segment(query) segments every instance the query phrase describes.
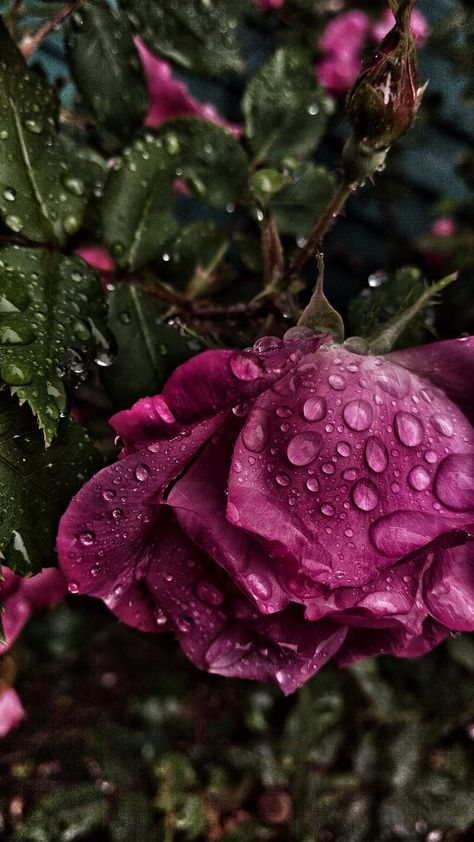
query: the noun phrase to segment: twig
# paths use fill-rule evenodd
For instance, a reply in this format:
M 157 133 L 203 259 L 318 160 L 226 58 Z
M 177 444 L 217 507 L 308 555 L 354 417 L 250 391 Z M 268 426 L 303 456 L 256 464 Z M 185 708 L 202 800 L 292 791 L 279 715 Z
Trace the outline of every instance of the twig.
M 323 240 L 326 235 L 343 209 L 346 202 L 352 191 L 348 183 L 344 179 L 337 189 L 322 215 L 318 221 L 306 242 L 301 248 L 297 250 L 290 263 L 289 270 L 290 278 L 298 275 L 304 265 L 315 253 L 321 246 Z
M 54 16 L 50 19 L 33 35 L 25 35 L 20 44 L 20 50 L 27 61 L 36 51 L 42 43 L 80 4 L 83 0 L 74 0 L 66 5 Z

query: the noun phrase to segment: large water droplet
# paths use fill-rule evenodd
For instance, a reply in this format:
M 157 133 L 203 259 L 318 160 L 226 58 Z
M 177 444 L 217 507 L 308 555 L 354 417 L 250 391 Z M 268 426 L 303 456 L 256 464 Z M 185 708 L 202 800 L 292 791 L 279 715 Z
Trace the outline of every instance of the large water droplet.
M 388 454 L 387 449 L 382 441 L 379 437 L 373 436 L 367 439 L 365 450 L 365 458 L 369 468 L 376 473 L 381 473 L 386 469 L 388 462 Z
M 370 527 L 370 537 L 376 549 L 384 556 L 401 558 L 411 552 L 425 545 L 443 531 L 446 526 L 446 520 L 441 518 L 437 515 L 432 515 L 421 512 L 399 510 L 380 518 Z
M 252 381 L 262 377 L 262 371 L 258 363 L 258 360 L 254 357 L 247 354 L 239 353 L 230 358 L 230 368 L 234 376 L 241 381 Z
M 378 505 L 378 495 L 377 490 L 373 482 L 367 479 L 361 479 L 353 486 L 352 497 L 354 502 L 357 507 L 363 511 L 371 511 Z
M 373 419 L 373 410 L 369 403 L 362 399 L 349 402 L 344 408 L 343 415 L 345 421 L 350 428 L 357 431 L 362 431 L 368 429 Z
M 150 472 L 149 468 L 145 464 L 141 463 L 135 469 L 135 476 L 138 481 L 143 482 L 147 480 L 149 476 Z
M 393 364 L 385 364 L 377 372 L 375 379 L 376 384 L 384 391 L 393 397 L 402 398 L 407 394 L 410 383 L 410 375 L 404 369 Z
M 319 434 L 309 431 L 297 434 L 289 442 L 287 449 L 287 456 L 289 461 L 296 466 L 303 466 L 312 462 L 320 451 L 322 446 L 322 438 Z
M 265 447 L 267 438 L 266 429 L 266 418 L 263 412 L 255 410 L 249 417 L 242 431 L 242 439 L 245 447 L 254 452 L 261 452 Z
M 436 414 L 431 417 L 430 421 L 433 427 L 436 431 L 444 436 L 449 437 L 453 435 L 454 430 L 454 426 L 452 421 L 447 415 L 443 414 Z
M 345 378 L 341 375 L 337 374 L 331 374 L 328 378 L 328 382 L 331 387 L 332 388 L 337 391 L 343 391 L 346 387 L 346 382 Z
M 339 455 L 346 458 L 352 453 L 352 449 L 349 443 L 345 441 L 339 441 L 336 446 L 336 450 Z
M 399 439 L 405 445 L 409 447 L 414 447 L 419 445 L 422 441 L 424 432 L 421 422 L 411 413 L 401 411 L 396 413 L 395 420 L 395 429 Z
M 12 202 L 14 201 L 16 196 L 16 190 L 10 187 L 6 187 L 3 192 L 3 196 L 6 201 Z
M 32 381 L 32 371 L 27 365 L 23 364 L 20 366 L 12 362 L 6 362 L 1 366 L 0 373 L 0 377 L 7 385 L 16 386 L 26 385 Z
M 273 336 L 266 336 L 262 337 L 255 342 L 253 348 L 255 352 L 261 356 L 266 356 L 275 352 L 279 350 L 284 344 L 282 340 L 277 337 Z
M 310 477 L 306 482 L 306 487 L 309 491 L 314 493 L 318 491 L 319 491 L 320 486 L 318 480 L 314 477 Z
M 333 505 L 329 503 L 324 503 L 321 507 L 321 512 L 324 516 L 328 517 L 332 517 L 335 513 L 335 509 Z
M 450 454 L 443 459 L 438 468 L 435 478 L 434 490 L 439 500 L 449 508 L 455 511 L 465 511 L 474 507 L 474 454 Z
M 429 486 L 431 481 L 430 476 L 428 472 L 424 467 L 420 466 L 415 466 L 410 472 L 408 476 L 408 480 L 410 484 L 415 490 L 420 491 L 424 490 Z
M 315 421 L 324 418 L 327 412 L 327 406 L 326 401 L 323 397 L 315 396 L 307 399 L 303 407 L 303 414 L 306 419 L 310 421 Z

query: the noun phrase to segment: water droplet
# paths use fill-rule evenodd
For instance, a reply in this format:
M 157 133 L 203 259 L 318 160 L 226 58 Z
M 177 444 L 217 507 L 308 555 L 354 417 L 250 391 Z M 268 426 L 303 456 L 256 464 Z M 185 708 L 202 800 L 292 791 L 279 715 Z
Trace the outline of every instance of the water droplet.
M 352 453 L 352 449 L 349 443 L 345 441 L 339 441 L 336 446 L 336 450 L 339 455 L 343 457 L 347 457 Z
M 267 336 L 259 338 L 254 344 L 253 351 L 261 356 L 266 356 L 280 350 L 283 345 L 283 341 L 277 337 L 273 336 Z
M 376 473 L 381 473 L 386 469 L 388 462 L 388 454 L 387 449 L 381 439 L 375 436 L 367 438 L 365 449 L 365 458 L 369 468 Z
M 70 235 L 73 235 L 79 228 L 81 224 L 81 219 L 73 214 L 68 214 L 65 218 L 63 223 L 65 232 Z
M 264 413 L 258 410 L 255 410 L 249 417 L 242 431 L 242 440 L 246 448 L 254 452 L 261 452 L 265 447 L 267 439 L 266 428 L 266 417 Z
M 436 431 L 446 437 L 452 437 L 454 430 L 454 426 L 452 421 L 447 415 L 443 414 L 437 414 L 432 416 L 430 420 L 433 427 Z
M 7 226 L 12 230 L 17 233 L 21 232 L 23 226 L 23 222 L 19 216 L 13 215 L 8 215 L 5 219 Z
M 195 591 L 198 598 L 204 603 L 216 607 L 222 604 L 224 599 L 223 595 L 220 590 L 211 583 L 206 581 L 202 581 L 197 584 Z
M 322 445 L 322 438 L 319 434 L 309 431 L 303 433 L 299 433 L 294 436 L 289 443 L 287 449 L 287 456 L 289 461 L 296 466 L 303 466 L 308 464 L 313 461 L 321 449 Z
M 84 182 L 80 178 L 69 176 L 64 179 L 63 183 L 66 189 L 72 194 L 79 197 L 83 195 L 85 190 Z
M 327 407 L 326 400 L 322 397 L 315 396 L 307 399 L 303 407 L 303 416 L 309 421 L 315 421 L 324 418 L 327 412 Z
M 436 452 L 432 450 L 428 450 L 424 455 L 424 460 L 430 464 L 433 464 L 437 462 L 438 458 Z
M 247 575 L 246 580 L 251 593 L 260 598 L 266 600 L 270 598 L 273 590 L 270 582 L 266 577 L 261 574 L 252 574 Z
M 320 486 L 318 480 L 314 477 L 310 477 L 306 482 L 306 487 L 309 491 L 314 493 L 315 492 L 319 491 Z
M 80 536 L 80 542 L 85 546 L 89 546 L 93 544 L 95 540 L 95 534 L 92 532 L 88 531 L 83 533 Z
M 346 381 L 344 377 L 340 375 L 336 374 L 331 374 L 328 378 L 328 382 L 331 387 L 332 388 L 337 391 L 343 391 L 346 387 Z
M 186 616 L 182 616 L 177 618 L 176 623 L 177 627 L 181 632 L 185 634 L 190 632 L 194 625 L 194 620 L 190 617 Z
M 343 348 L 347 350 L 352 353 L 359 355 L 367 355 L 370 350 L 370 346 L 368 342 L 365 338 L 356 336 L 346 339 L 343 343 Z
M 102 496 L 105 501 L 110 501 L 116 497 L 116 492 L 110 489 L 107 489 L 103 491 Z
M 332 517 L 335 513 L 335 509 L 333 505 L 329 503 L 326 503 L 321 506 L 321 512 L 324 516 L 328 517 Z
M 231 357 L 229 365 L 232 372 L 236 378 L 242 381 L 252 381 L 262 377 L 263 373 L 257 360 L 253 355 L 241 353 L 237 353 Z
M 328 462 L 329 463 L 324 463 L 321 468 L 322 472 L 327 475 L 333 475 L 335 472 L 335 467 L 332 463 Z
M 277 416 L 283 418 L 290 417 L 293 413 L 292 409 L 288 406 L 279 406 L 281 407 L 277 407 L 276 412 Z
M 393 397 L 402 398 L 407 394 L 410 384 L 410 375 L 402 368 L 393 364 L 384 364 L 377 372 L 375 379 L 376 384 L 386 393 Z
M 286 474 L 277 474 L 275 478 L 276 482 L 281 486 L 285 487 L 289 485 L 290 483 L 290 479 L 288 475 Z
M 145 464 L 141 463 L 135 469 L 135 476 L 138 481 L 143 482 L 147 480 L 149 476 L 150 472 L 149 468 Z
M 32 119 L 25 119 L 25 126 L 27 130 L 35 134 L 41 134 L 43 130 L 43 125 L 36 120 Z
M 442 503 L 453 511 L 463 511 L 474 508 L 474 454 L 450 454 L 441 461 L 436 474 L 434 486 L 435 494 Z
M 413 447 L 418 446 L 421 442 L 424 434 L 423 427 L 419 419 L 410 413 L 401 411 L 396 413 L 395 418 L 395 429 L 398 437 L 401 442 L 408 447 Z
M 352 497 L 354 502 L 357 507 L 363 511 L 371 511 L 378 505 L 378 495 L 377 490 L 373 482 L 367 479 L 361 479 L 353 486 Z
M 362 431 L 367 429 L 373 421 L 373 412 L 372 408 L 368 402 L 362 399 L 349 402 L 344 408 L 343 415 L 345 421 L 350 428 L 357 431 Z
M 16 192 L 14 188 L 8 187 L 6 188 L 5 188 L 3 192 L 3 196 L 6 201 L 12 202 L 14 201 L 16 196 Z
M 11 362 L 6 362 L 1 366 L 0 373 L 0 377 L 7 385 L 16 386 L 26 385 L 32 381 L 32 374 L 31 370 L 28 366 L 23 364 L 20 366 Z
M 425 489 L 429 486 L 431 481 L 430 476 L 428 472 L 424 467 L 420 466 L 415 466 L 410 472 L 408 476 L 408 480 L 411 486 L 416 490 L 421 491 Z

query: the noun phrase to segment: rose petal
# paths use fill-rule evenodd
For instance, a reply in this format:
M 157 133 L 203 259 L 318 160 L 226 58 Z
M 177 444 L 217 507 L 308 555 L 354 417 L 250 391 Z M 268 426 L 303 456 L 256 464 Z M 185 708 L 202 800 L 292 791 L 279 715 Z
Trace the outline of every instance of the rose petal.
M 17 727 L 25 715 L 25 712 L 20 699 L 16 691 L 12 687 L 0 692 L 0 738 L 5 737 L 13 728 Z
M 451 629 L 462 631 L 474 631 L 474 544 L 472 541 L 462 546 L 438 549 L 435 553 L 433 563 L 424 580 L 424 598 L 431 614 L 436 620 Z M 474 535 L 474 523 L 471 531 Z
M 421 634 L 410 634 L 407 630 L 396 629 L 379 630 L 375 632 L 370 629 L 356 628 L 350 629 L 340 650 L 336 653 L 335 660 L 340 667 L 346 666 L 367 657 L 389 654 L 399 657 L 414 658 L 425 654 L 430 651 L 436 646 L 449 634 L 449 630 L 428 617 L 424 622 Z
M 119 412 L 110 418 L 109 422 L 123 441 L 125 446 L 124 455 L 140 450 L 158 440 L 172 438 L 178 434 L 183 427 L 177 422 L 167 404 L 160 394 L 153 397 L 145 397 L 136 402 L 130 409 Z
M 62 599 L 66 592 L 66 582 L 60 570 L 53 568 L 47 568 L 36 575 L 28 578 L 17 576 L 6 568 L 2 567 L 4 581 L 0 583 L 0 599 L 4 605 L 5 611 L 2 615 L 2 620 L 6 644 L 0 644 L 0 650 L 2 654 L 10 648 L 20 633 L 34 611 L 53 606 Z
M 149 545 L 155 540 L 160 501 L 165 487 L 177 477 L 222 421 L 219 417 L 183 431 L 171 441 L 159 441 L 145 449 L 127 456 L 117 463 L 102 470 L 87 483 L 73 499 L 60 524 L 58 538 L 58 549 L 61 566 L 72 592 L 100 597 L 127 622 L 146 631 L 156 630 L 156 623 L 147 593 L 143 594 L 139 583 L 143 578 L 149 563 Z M 134 603 L 131 612 L 124 607 L 127 597 Z
M 468 511 L 448 511 L 434 481 L 450 454 L 474 449 L 474 431 L 456 405 L 447 400 L 443 393 L 427 395 L 430 385 L 405 369 L 372 356 L 362 357 L 334 346 L 303 357 L 294 370 L 260 395 L 255 401 L 237 441 L 230 473 L 227 516 L 230 522 L 259 536 L 288 570 L 288 556 L 299 565 L 299 572 L 330 588 L 365 585 L 377 576 L 379 571 L 453 530 L 462 530 L 469 517 Z M 452 480 L 462 484 L 466 496 L 465 482 L 459 471 Z M 298 586 L 294 589 L 295 597 L 303 596 Z

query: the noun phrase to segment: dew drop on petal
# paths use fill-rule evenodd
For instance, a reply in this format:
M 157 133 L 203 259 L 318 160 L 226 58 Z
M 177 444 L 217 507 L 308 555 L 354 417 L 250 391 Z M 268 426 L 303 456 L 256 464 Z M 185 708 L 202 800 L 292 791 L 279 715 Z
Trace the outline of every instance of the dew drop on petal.
M 150 472 L 148 467 L 142 463 L 136 467 L 135 472 L 135 476 L 138 481 L 143 482 L 147 480 Z
M 424 457 L 425 461 L 429 463 L 429 464 L 433 464 L 437 462 L 438 458 L 438 456 L 435 451 L 431 450 L 429 450 L 425 452 Z
M 339 455 L 343 457 L 348 457 L 351 453 L 352 449 L 349 443 L 344 441 L 339 441 L 336 446 L 336 450 Z
M 365 479 L 361 479 L 354 485 L 352 493 L 352 498 L 356 506 L 363 511 L 371 511 L 378 505 L 378 495 L 376 487 L 372 481 Z
M 242 439 L 244 444 L 247 449 L 253 452 L 261 452 L 265 447 L 267 439 L 266 428 L 264 425 L 266 423 L 266 419 L 262 412 L 255 411 L 254 413 L 250 415 L 242 431 Z
M 382 473 L 387 468 L 388 460 L 388 452 L 382 440 L 376 436 L 372 436 L 367 439 L 365 450 L 365 459 L 369 468 L 376 473 Z
M 357 477 L 357 470 L 353 468 L 349 468 L 344 471 L 342 475 L 343 479 L 347 480 L 348 481 L 352 481 L 356 479 Z
M 252 381 L 262 377 L 262 371 L 256 359 L 252 355 L 247 355 L 243 354 L 237 354 L 230 359 L 230 369 L 236 378 L 242 381 Z
M 450 454 L 441 461 L 436 474 L 434 486 L 435 494 L 442 503 L 454 511 L 463 511 L 474 508 L 474 454 Z
M 327 412 L 327 407 L 326 400 L 322 397 L 315 396 L 307 399 L 303 407 L 303 416 L 309 421 L 315 421 L 324 418 Z
M 290 483 L 290 479 L 288 475 L 286 474 L 277 474 L 275 478 L 277 484 L 283 487 L 287 487 Z
M 392 364 L 382 366 L 375 379 L 376 384 L 384 391 L 393 397 L 402 398 L 407 394 L 410 383 L 410 375 L 402 368 Z
M 332 388 L 337 391 L 343 391 L 346 387 L 346 381 L 344 377 L 338 374 L 331 374 L 328 378 L 328 382 L 331 387 Z
M 312 462 L 319 452 L 322 446 L 322 437 L 317 433 L 309 431 L 296 434 L 290 441 L 287 448 L 287 456 L 289 461 L 296 466 L 303 466 Z
M 333 505 L 329 503 L 324 503 L 321 507 L 321 512 L 324 516 L 328 517 L 332 517 L 335 513 L 335 510 Z
M 415 466 L 410 472 L 408 476 L 408 480 L 411 487 L 418 491 L 425 490 L 430 484 L 431 480 L 430 476 L 428 472 L 424 467 L 420 466 Z
M 89 546 L 93 544 L 95 540 L 95 535 L 93 532 L 87 531 L 89 532 L 85 532 L 80 535 L 80 542 L 85 546 Z
M 314 493 L 315 492 L 319 491 L 320 486 L 318 480 L 314 477 L 310 477 L 306 482 L 306 487 L 309 491 Z
M 343 415 L 345 421 L 350 428 L 356 431 L 362 431 L 367 429 L 373 421 L 373 410 L 369 403 L 362 399 L 350 401 L 344 408 Z
M 395 429 L 398 437 L 401 442 L 408 447 L 414 447 L 419 445 L 422 441 L 424 432 L 421 422 L 413 414 L 402 411 L 398 411 L 395 416 Z
M 211 583 L 206 581 L 200 581 L 196 587 L 196 596 L 204 603 L 216 607 L 222 604 L 224 600 L 224 598 L 220 590 Z
M 433 427 L 437 432 L 446 437 L 452 437 L 454 430 L 454 426 L 452 421 L 447 415 L 443 414 L 436 414 L 431 417 L 430 421 Z

